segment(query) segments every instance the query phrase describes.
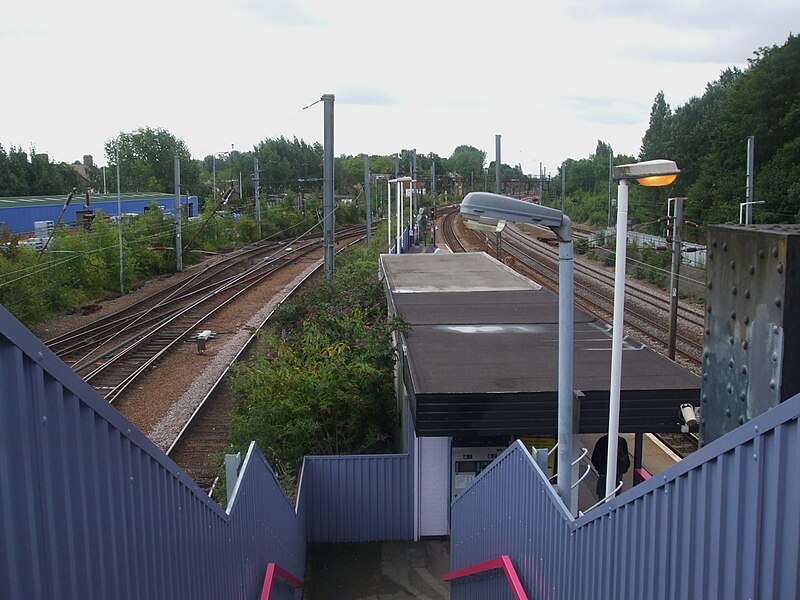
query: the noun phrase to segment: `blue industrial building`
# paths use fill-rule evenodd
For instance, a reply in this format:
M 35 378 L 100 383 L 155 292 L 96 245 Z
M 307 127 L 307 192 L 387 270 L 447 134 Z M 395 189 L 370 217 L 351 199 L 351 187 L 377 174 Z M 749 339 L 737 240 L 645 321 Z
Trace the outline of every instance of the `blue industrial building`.
M 10 197 L 0 198 L 0 228 L 7 227 L 10 234 L 22 234 L 34 232 L 35 221 L 49 221 L 56 222 L 63 209 L 67 196 L 38 196 L 36 197 Z M 114 216 L 118 214 L 117 194 L 96 194 L 91 196 L 89 208 L 83 196 L 76 195 L 64 212 L 62 219 L 63 224 L 75 224 L 78 220 L 77 212 L 85 211 L 99 212 L 103 215 Z M 174 214 L 175 206 L 175 195 L 160 193 L 125 193 L 120 198 L 121 210 L 122 214 L 143 214 L 152 202 L 159 206 L 165 214 Z M 194 216 L 198 209 L 198 197 L 181 195 L 181 204 L 187 206 L 186 210 L 187 216 Z

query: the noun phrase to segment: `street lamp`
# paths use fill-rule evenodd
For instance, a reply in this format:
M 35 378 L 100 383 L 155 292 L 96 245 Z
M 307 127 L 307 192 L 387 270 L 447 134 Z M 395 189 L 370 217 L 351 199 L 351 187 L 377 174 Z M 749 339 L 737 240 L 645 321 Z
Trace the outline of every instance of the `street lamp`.
M 572 512 L 572 472 L 574 428 L 573 421 L 573 311 L 574 253 L 571 220 L 561 211 L 501 195 L 484 192 L 471 192 L 461 201 L 460 212 L 465 226 L 472 229 L 500 231 L 504 221 L 525 223 L 546 226 L 556 233 L 559 241 L 559 346 L 558 409 L 558 461 L 557 484 L 559 495 L 566 506 Z
M 119 274 L 120 292 L 124 295 L 124 273 L 123 250 L 122 220 L 121 199 L 120 172 L 119 147 L 122 136 L 127 135 L 131 136 L 140 135 L 140 132 L 135 131 L 133 132 L 121 132 L 116 140 L 115 150 L 117 189 L 117 206 L 118 212 L 117 217 L 119 252 Z
M 628 202 L 628 179 L 634 179 L 641 185 L 649 187 L 665 186 L 673 183 L 680 171 L 674 161 L 660 159 L 623 165 L 614 167 L 614 178 L 619 180 L 617 216 L 614 303 L 612 330 L 612 348 L 607 459 L 606 484 L 606 501 L 610 500 L 616 487 L 616 472 L 619 428 L 619 412 L 621 380 L 622 344 L 623 334 L 627 224 Z

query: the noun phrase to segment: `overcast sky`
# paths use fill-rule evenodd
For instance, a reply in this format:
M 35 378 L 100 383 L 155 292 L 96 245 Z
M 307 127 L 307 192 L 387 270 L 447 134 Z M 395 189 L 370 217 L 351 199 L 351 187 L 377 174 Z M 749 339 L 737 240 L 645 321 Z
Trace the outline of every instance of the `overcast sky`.
M 323 104 L 300 110 L 329 92 L 335 95 L 335 154 L 391 154 L 407 147 L 448 157 L 457 145 L 469 144 L 487 151 L 487 163 L 494 158 L 495 133 L 502 135 L 502 161 L 537 174 L 540 162 L 552 173 L 565 158 L 583 158 L 594 152 L 598 138 L 610 144 L 616 153 L 637 155 L 655 96 L 661 89 L 673 109 L 698 95 L 728 66 L 744 67 L 755 48 L 781 44 L 800 29 L 800 0 L 676 0 L 660 3 L 637 0 L 491 0 L 408 0 L 401 2 L 342 0 L 141 0 L 123 3 L 95 0 L 7 2 L 0 19 L 0 50 L 3 81 L 0 144 L 47 152 L 52 160 L 72 162 L 92 153 L 97 164 L 105 164 L 103 143 L 121 132 L 147 126 L 164 128 L 185 141 L 194 158 L 230 149 L 249 150 L 262 139 L 281 135 L 322 142 Z

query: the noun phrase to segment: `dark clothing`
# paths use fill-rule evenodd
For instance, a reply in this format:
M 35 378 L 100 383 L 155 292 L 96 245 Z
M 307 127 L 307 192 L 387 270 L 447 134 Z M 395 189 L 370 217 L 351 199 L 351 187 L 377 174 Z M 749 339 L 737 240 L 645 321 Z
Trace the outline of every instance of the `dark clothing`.
M 604 434 L 597 442 L 594 448 L 591 458 L 591 462 L 599 474 L 596 492 L 599 500 L 605 497 L 608 444 L 608 436 Z M 630 458 L 626 440 L 620 436 L 618 438 L 616 471 L 618 479 L 630 469 Z

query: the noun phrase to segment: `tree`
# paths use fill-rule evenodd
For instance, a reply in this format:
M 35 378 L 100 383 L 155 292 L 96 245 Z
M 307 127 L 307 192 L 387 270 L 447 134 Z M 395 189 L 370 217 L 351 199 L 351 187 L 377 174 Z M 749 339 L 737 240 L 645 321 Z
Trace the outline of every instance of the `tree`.
M 669 132 L 670 119 L 672 115 L 670 107 L 665 100 L 663 91 L 659 91 L 652 106 L 651 110 L 649 126 L 643 138 L 639 156 L 640 160 L 648 160 L 664 158 L 670 155 Z
M 192 160 L 191 155 L 184 141 L 164 129 L 140 128 L 133 134 L 122 134 L 117 138 L 107 140 L 105 144 L 106 162 L 117 167 L 117 143 L 119 144 L 120 182 L 122 190 L 143 192 L 148 191 L 170 193 L 174 193 L 174 157 L 178 156 L 181 161 L 181 186 L 183 190 L 193 191 L 198 189 L 200 182 L 200 172 L 198 164 Z M 116 187 L 116 169 L 112 169 L 110 175 Z
M 261 188 L 269 193 L 277 193 L 291 190 L 304 192 L 309 190 L 322 188 L 323 166 L 323 147 L 320 143 L 309 144 L 294 137 L 291 141 L 282 136 L 274 139 L 268 138 L 259 143 L 254 150 L 255 156 L 259 157 L 259 168 L 264 171 L 260 174 L 260 182 Z
M 470 182 L 476 178 L 481 178 L 486 160 L 486 152 L 480 150 L 474 147 L 466 145 L 461 145 L 456 147 L 448 160 L 448 168 L 453 172 L 465 178 L 465 181 Z

